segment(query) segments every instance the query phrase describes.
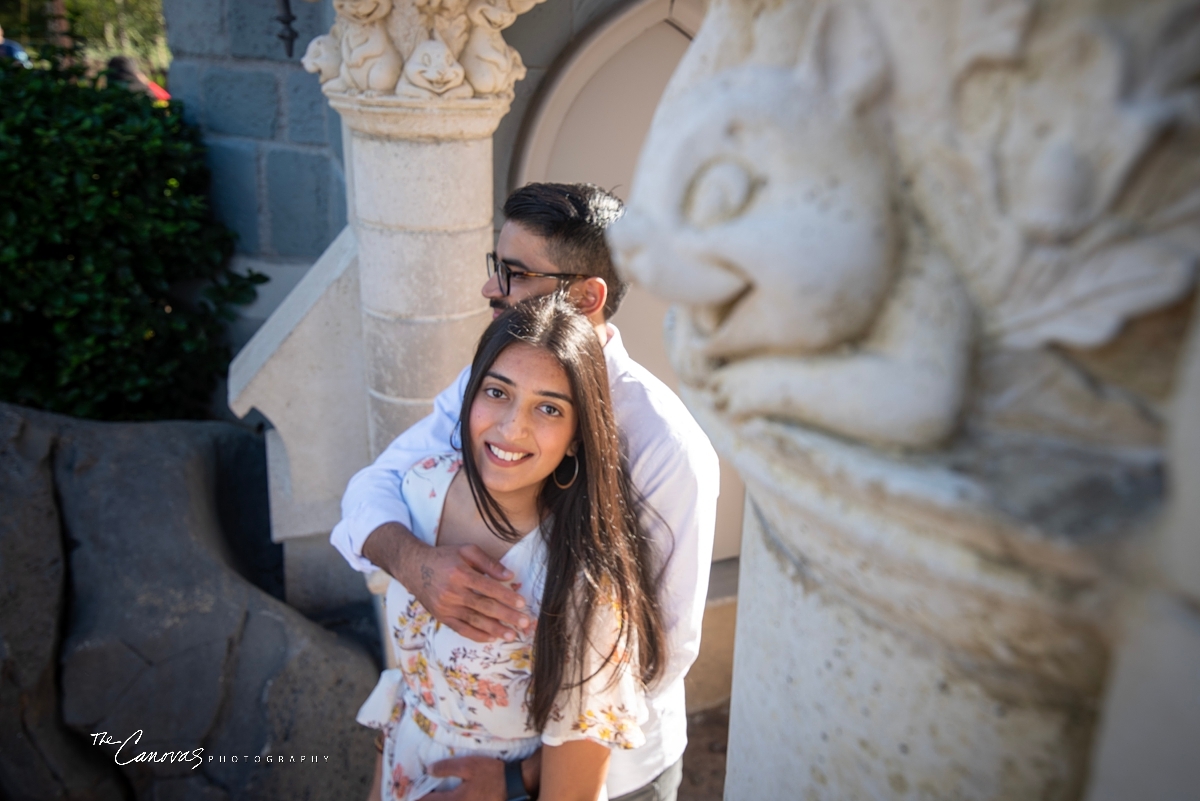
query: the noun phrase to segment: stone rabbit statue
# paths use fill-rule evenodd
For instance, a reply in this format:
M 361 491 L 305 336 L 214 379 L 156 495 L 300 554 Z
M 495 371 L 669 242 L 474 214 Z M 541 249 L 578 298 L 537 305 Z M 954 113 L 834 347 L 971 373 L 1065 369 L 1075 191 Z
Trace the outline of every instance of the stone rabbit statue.
M 317 74 L 322 85 L 332 80 L 338 76 L 341 67 L 340 44 L 335 36 L 329 34 L 316 37 L 310 42 L 302 59 L 302 65 L 307 72 Z
M 395 90 L 398 96 L 418 99 L 439 98 L 452 99 L 469 98 L 473 96 L 472 88 L 464 82 L 465 75 L 463 66 L 459 64 L 446 44 L 436 35 L 418 45 L 405 63 L 404 72 Z
M 512 25 L 518 15 L 532 8 L 538 0 L 472 0 L 466 11 L 472 26 L 468 40 L 461 57 L 467 80 L 479 95 L 510 93 L 515 82 L 525 77 L 526 71 L 518 52 L 504 41 L 500 31 Z
M 384 21 L 392 10 L 392 0 L 334 0 L 334 7 L 343 26 L 341 40 L 341 68 L 337 78 L 325 84 L 324 91 L 349 92 L 359 91 L 369 94 L 391 93 L 402 71 L 402 60 L 392 43 L 386 29 Z

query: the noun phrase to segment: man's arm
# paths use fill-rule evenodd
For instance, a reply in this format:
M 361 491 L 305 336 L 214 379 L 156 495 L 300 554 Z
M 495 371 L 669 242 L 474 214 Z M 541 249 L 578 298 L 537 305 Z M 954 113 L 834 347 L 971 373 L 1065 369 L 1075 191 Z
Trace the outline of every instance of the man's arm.
M 375 530 L 387 523 L 397 522 L 407 531 L 411 531 L 411 517 L 402 497 L 401 490 L 404 475 L 418 460 L 432 454 L 447 452 L 453 449 L 451 438 L 457 425 L 469 371 L 466 367 L 454 383 L 437 396 L 431 413 L 397 437 L 374 463 L 356 473 L 349 482 L 341 502 L 342 518 L 331 534 L 330 541 L 354 569 L 366 573 L 389 566 L 373 563 L 363 555 L 363 546 Z
M 450 451 L 470 368 L 435 399 L 433 412 L 395 439 L 372 465 L 358 472 L 351 480 L 342 501 L 343 518 L 331 533 L 331 542 L 353 568 L 365 573 L 381 568 L 405 585 L 436 619 L 469 639 L 488 641 L 499 637 L 512 638 L 512 627 L 525 627 L 530 623 L 521 595 L 500 582 L 513 578 L 508 570 L 474 546 L 433 546 L 420 541 L 411 533 L 411 517 L 400 493 L 404 475 L 415 462 L 429 454 Z

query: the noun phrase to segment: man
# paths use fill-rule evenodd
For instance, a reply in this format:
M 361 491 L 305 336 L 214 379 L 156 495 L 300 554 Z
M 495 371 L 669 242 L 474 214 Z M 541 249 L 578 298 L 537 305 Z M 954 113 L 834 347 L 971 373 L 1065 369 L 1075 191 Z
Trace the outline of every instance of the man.
M 603 344 L 616 420 L 626 444 L 633 483 L 656 513 L 647 521 L 659 551 L 667 558 L 662 596 L 669 654 L 663 678 L 649 691 L 650 718 L 643 727 L 647 742 L 642 748 L 612 753 L 607 787 L 612 801 L 660 801 L 674 798 L 682 775 L 681 760 L 686 741 L 683 677 L 697 655 L 711 557 L 718 486 L 718 460 L 708 440 L 675 394 L 627 355 L 616 328 L 606 321 L 616 312 L 627 288 L 613 267 L 604 233 L 624 210 L 619 199 L 593 185 L 532 184 L 515 191 L 504 204 L 506 220 L 488 264 L 489 277 L 482 290 L 496 317 L 513 302 L 550 293 L 565 284 L 571 299 L 592 324 Z M 510 639 L 532 624 L 519 595 L 501 582 L 511 578 L 507 570 L 476 547 L 427 546 L 410 534 L 408 513 L 399 494 L 403 475 L 419 458 L 451 448 L 470 368 L 436 398 L 434 413 L 397 438 L 376 462 L 353 477 L 342 501 L 343 517 L 330 539 L 354 568 L 367 573 L 379 566 L 405 585 L 439 621 L 473 640 Z M 478 756 L 445 761 L 430 772 L 464 779 L 454 792 L 429 794 L 430 801 L 522 798 L 520 780 L 535 795 L 541 752 L 518 766 Z

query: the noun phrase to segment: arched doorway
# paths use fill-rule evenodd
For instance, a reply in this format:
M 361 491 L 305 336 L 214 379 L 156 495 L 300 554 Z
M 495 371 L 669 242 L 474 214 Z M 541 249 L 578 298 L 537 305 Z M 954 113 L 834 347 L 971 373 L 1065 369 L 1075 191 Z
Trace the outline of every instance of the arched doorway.
M 610 17 L 577 46 L 547 78 L 537 102 L 527 118 L 515 152 L 511 186 L 519 186 L 531 181 L 591 182 L 607 187 L 624 199 L 628 195 L 639 151 L 664 88 L 703 18 L 705 5 L 698 0 L 643 0 Z M 674 389 L 679 384 L 666 356 L 661 334 L 666 304 L 634 286 L 613 321 L 621 328 L 629 353 Z M 734 468 L 723 461 L 713 560 L 736 557 L 740 549 L 744 487 Z

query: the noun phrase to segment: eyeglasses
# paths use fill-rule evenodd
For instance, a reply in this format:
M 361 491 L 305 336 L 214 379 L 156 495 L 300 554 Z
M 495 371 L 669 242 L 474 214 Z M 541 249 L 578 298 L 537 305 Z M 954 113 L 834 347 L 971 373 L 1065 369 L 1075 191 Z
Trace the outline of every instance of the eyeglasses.
M 527 277 L 542 277 L 560 280 L 567 280 L 579 278 L 588 278 L 593 276 L 585 274 L 550 273 L 521 270 L 513 268 L 497 256 L 496 252 L 489 252 L 487 256 L 487 269 L 489 278 L 497 275 L 500 292 L 505 296 L 509 295 L 512 276 Z

